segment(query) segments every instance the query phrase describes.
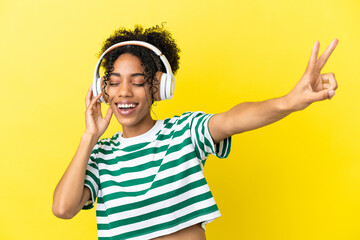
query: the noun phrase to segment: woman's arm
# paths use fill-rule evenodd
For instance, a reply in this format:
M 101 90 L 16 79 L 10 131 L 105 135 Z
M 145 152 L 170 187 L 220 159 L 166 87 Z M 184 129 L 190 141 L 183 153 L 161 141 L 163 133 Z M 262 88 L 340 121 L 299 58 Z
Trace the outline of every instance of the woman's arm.
M 90 155 L 99 138 L 105 131 L 109 124 L 112 114 L 111 108 L 110 107 L 104 119 L 101 114 L 101 107 L 99 102 L 97 102 L 101 95 L 100 94 L 94 98 L 92 96 L 92 89 L 90 88 L 87 95 L 86 100 L 87 109 L 85 113 L 86 123 L 86 130 L 82 137 L 78 148 L 73 158 L 64 174 L 60 180 L 54 191 L 52 211 L 53 211 L 54 215 L 60 218 L 68 219 L 73 217 L 81 210 L 84 205 L 90 198 L 90 191 L 84 184 L 86 170 Z
M 223 113 L 217 114 L 212 117 L 209 122 L 209 127 L 210 133 L 215 143 L 217 143 L 226 138 L 232 135 L 248 131 L 262 127 L 268 125 L 281 119 L 288 115 L 292 112 L 288 106 L 287 106 L 285 97 L 281 97 L 260 102 L 245 102 L 237 105 L 228 111 Z
M 81 139 L 78 149 L 64 174 L 55 189 L 53 199 L 53 205 L 52 210 L 55 216 L 65 219 L 69 219 L 75 216 L 81 209 L 85 203 L 89 200 L 90 196 L 90 192 L 88 188 L 84 186 L 84 182 L 87 165 L 91 152 L 97 141 L 97 139 L 91 136 L 84 134 Z
M 324 66 L 339 41 L 335 38 L 321 56 L 317 59 L 319 49 L 319 45 L 318 41 L 315 42 L 307 68 L 303 76 L 293 89 L 285 96 L 260 102 L 247 102 L 239 104 L 226 112 L 218 114 L 212 117 L 209 122 L 209 129 L 215 144 L 226 138 L 235 134 L 259 128 L 277 121 L 285 117 L 291 113 L 297 111 L 304 109 L 314 102 L 332 98 L 337 88 L 337 83 L 333 73 L 324 74 L 320 74 L 321 70 Z

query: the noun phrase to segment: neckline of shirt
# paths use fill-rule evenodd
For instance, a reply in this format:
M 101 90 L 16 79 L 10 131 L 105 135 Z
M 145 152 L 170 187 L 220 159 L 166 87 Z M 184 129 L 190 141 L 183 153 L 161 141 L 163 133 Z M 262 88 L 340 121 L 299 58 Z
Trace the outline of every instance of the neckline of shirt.
M 122 132 L 118 132 L 118 141 L 119 141 L 121 145 L 126 144 L 126 145 L 131 144 L 139 143 L 141 142 L 152 141 L 155 136 L 156 138 L 156 133 L 157 133 L 161 130 L 164 120 L 157 120 L 153 127 L 151 129 L 144 133 L 140 135 L 133 137 L 127 138 L 123 138 L 122 136 Z

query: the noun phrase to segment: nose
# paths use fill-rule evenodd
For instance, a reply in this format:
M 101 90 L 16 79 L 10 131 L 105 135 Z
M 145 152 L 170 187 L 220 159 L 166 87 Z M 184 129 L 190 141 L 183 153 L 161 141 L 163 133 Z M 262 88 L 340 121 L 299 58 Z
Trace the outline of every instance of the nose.
M 130 81 L 124 80 L 126 81 L 124 81 L 120 84 L 119 93 L 119 97 L 132 97 L 132 90 Z

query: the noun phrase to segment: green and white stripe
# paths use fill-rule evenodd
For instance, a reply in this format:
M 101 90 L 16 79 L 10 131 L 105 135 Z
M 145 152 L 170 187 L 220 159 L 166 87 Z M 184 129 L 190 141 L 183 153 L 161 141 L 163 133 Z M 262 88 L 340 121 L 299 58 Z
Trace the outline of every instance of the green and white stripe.
M 91 190 L 91 200 L 82 209 L 92 209 L 97 196 L 97 203 L 96 210 L 99 239 L 148 239 L 169 234 L 200 222 L 207 223 L 220 216 L 220 213 L 204 177 L 203 167 L 209 154 L 213 154 L 220 158 L 226 158 L 230 152 L 231 138 L 227 138 L 215 146 L 211 137 L 208 127 L 209 118 L 214 115 L 201 112 L 187 112 L 179 116 L 157 121 L 153 128 L 145 134 L 131 138 L 122 138 L 121 132 L 115 134 L 112 138 L 99 140 L 94 148 L 89 160 L 84 184 Z

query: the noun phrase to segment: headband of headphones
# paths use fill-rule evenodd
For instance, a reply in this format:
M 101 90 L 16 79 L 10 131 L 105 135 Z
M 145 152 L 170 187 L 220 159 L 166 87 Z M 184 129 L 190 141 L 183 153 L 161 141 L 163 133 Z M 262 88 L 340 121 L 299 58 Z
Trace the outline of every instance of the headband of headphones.
M 140 41 L 124 41 L 126 42 L 121 42 L 113 45 L 106 49 L 100 57 L 96 65 L 94 74 L 93 89 L 93 95 L 96 96 L 101 93 L 101 79 L 99 73 L 100 66 L 105 54 L 116 48 L 127 45 L 135 45 L 145 47 L 153 51 L 157 55 L 159 56 L 165 67 L 167 73 L 163 73 L 160 82 L 160 100 L 170 99 L 173 97 L 175 85 L 175 81 L 174 76 L 172 72 L 171 67 L 166 57 L 162 54 L 160 50 L 154 46 L 146 42 Z M 105 102 L 105 101 L 102 95 L 99 102 Z

